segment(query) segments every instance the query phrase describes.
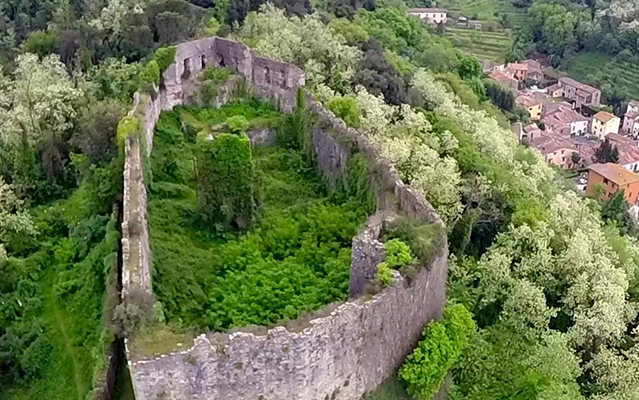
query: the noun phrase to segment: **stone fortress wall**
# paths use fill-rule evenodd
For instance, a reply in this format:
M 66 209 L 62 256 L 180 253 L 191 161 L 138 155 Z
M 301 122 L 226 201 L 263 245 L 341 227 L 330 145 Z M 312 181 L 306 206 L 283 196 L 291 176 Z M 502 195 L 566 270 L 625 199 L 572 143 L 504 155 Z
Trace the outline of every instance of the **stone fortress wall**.
M 402 211 L 427 223 L 443 224 L 435 211 L 426 200 L 403 183 L 394 168 L 384 162 L 368 139 L 357 131 L 348 127 L 309 95 L 307 99 L 307 108 L 318 116 L 316 126 L 311 135 L 318 167 L 331 183 L 345 178 L 347 161 L 358 151 L 366 156 L 376 177 L 374 181 L 380 211 L 368 219 L 365 229 L 353 239 L 350 291 L 350 299 L 326 316 L 313 319 L 299 333 L 280 326 L 259 334 L 242 331 L 231 333 L 208 333 L 199 335 L 189 349 L 146 359 L 128 359 L 136 400 L 177 399 L 222 400 L 355 400 L 375 388 L 398 368 L 417 343 L 423 328 L 430 320 L 440 318 L 444 308 L 448 250 L 445 241 L 433 262 L 412 279 L 405 279 L 396 272 L 394 284 L 369 299 L 361 296 L 378 263 L 385 257 L 383 246 L 378 240 L 387 218 L 395 212 Z M 152 265 L 146 216 L 146 191 L 143 172 L 144 152 L 150 155 L 155 125 L 161 112 L 192 101 L 198 85 L 187 77 L 209 66 L 224 66 L 243 76 L 248 90 L 259 97 L 271 99 L 287 112 L 296 108 L 298 89 L 304 86 L 304 73 L 295 66 L 257 56 L 246 46 L 229 40 L 213 37 L 178 45 L 174 63 L 163 73 L 163 82 L 156 96 L 136 95 L 132 114 L 141 120 L 144 138 L 128 137 L 126 141 L 123 234 L 123 287 L 125 295 L 140 290 L 151 292 Z

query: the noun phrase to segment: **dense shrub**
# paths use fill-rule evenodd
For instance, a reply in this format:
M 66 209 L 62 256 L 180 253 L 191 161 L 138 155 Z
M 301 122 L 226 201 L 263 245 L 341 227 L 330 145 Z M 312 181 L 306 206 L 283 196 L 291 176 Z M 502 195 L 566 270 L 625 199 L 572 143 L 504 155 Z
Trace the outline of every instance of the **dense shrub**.
M 405 243 L 398 239 L 392 239 L 385 243 L 386 251 L 386 262 L 390 268 L 400 268 L 403 266 L 410 264 L 413 260 L 413 258 L 410 247 Z
M 211 105 L 216 100 L 219 86 L 227 81 L 231 75 L 230 69 L 225 68 L 208 67 L 204 70 L 200 79 L 201 83 L 200 88 L 204 104 Z
M 348 125 L 352 127 L 357 127 L 359 124 L 359 113 L 356 99 L 353 96 L 347 95 L 342 97 L 337 96 L 330 100 L 328 107 L 336 116 L 340 118 Z
M 391 239 L 385 244 L 386 252 L 386 259 L 387 260 L 377 265 L 377 271 L 373 285 L 372 291 L 375 292 L 382 286 L 389 286 L 392 282 L 392 269 L 397 269 L 406 266 L 413 262 L 413 258 L 410 247 L 405 243 L 398 239 Z
M 111 343 L 113 332 L 109 316 L 113 306 L 113 299 L 107 297 L 107 284 L 115 285 L 118 239 L 115 220 L 107 215 L 91 215 L 79 221 L 65 222 L 66 207 L 74 207 L 65 200 L 52 205 L 42 206 L 31 212 L 40 234 L 37 241 L 21 245 L 16 245 L 17 237 L 10 241 L 15 249 L 23 249 L 20 253 L 11 251 L 9 262 L 4 266 L 0 286 L 0 384 L 5 395 L 15 395 L 19 398 L 45 398 L 55 400 L 86 397 L 91 389 L 95 372 L 105 367 L 105 347 Z M 6 385 L 12 386 L 17 389 L 6 389 Z M 27 392 L 20 387 L 29 387 Z
M 160 76 L 169 66 L 169 65 L 173 63 L 177 49 L 177 46 L 169 46 L 163 47 L 157 49 L 152 59 L 157 62 L 159 68 Z
M 435 224 L 426 224 L 420 221 L 404 216 L 400 216 L 392 223 L 385 235 L 390 238 L 397 238 L 397 241 L 389 240 L 386 242 L 392 244 L 393 253 L 398 254 L 397 258 L 402 261 L 402 266 L 410 265 L 406 258 L 413 255 L 424 265 L 429 264 L 438 255 L 445 240 L 445 234 L 442 226 Z M 403 245 L 408 245 L 410 251 L 407 256 Z
M 430 323 L 423 332 L 424 339 L 420 341 L 417 348 L 406 359 L 398 374 L 399 378 L 406 383 L 408 392 L 417 400 L 430 400 L 440 388 L 450 370 L 456 363 L 467 346 L 472 334 L 477 330 L 471 314 L 463 305 L 457 304 L 446 307 L 443 320 Z
M 244 134 L 231 134 L 223 133 L 215 136 L 212 140 L 204 139 L 199 142 L 198 151 L 198 209 L 207 223 L 212 223 L 218 227 L 225 228 L 231 224 L 236 228 L 244 228 L 251 225 L 255 210 L 255 203 L 253 189 L 254 169 L 249 138 Z
M 247 130 L 249 126 L 249 123 L 244 116 L 232 116 L 227 119 L 225 123 L 231 133 L 239 134 Z
M 96 164 L 111 161 L 112 158 L 117 155 L 116 130 L 120 119 L 124 114 L 124 109 L 119 103 L 109 100 L 97 102 L 91 107 L 83 110 L 78 122 L 78 128 L 71 140 L 72 145 L 77 146 L 89 161 Z

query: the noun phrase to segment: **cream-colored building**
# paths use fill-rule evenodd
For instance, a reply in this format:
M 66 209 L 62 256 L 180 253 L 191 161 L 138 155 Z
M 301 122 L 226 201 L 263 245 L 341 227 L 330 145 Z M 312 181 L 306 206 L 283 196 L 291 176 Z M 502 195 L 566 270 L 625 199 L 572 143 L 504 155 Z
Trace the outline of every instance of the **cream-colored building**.
M 611 113 L 604 111 L 600 111 L 592 117 L 591 133 L 596 136 L 600 139 L 602 139 L 607 135 L 611 133 L 615 134 L 619 132 L 620 118 Z
M 524 94 L 516 97 L 515 102 L 518 105 L 526 109 L 528 112 L 531 120 L 536 121 L 540 120 L 542 115 L 543 103 L 540 99 Z
M 408 14 L 417 16 L 423 21 L 429 24 L 436 25 L 440 23 L 446 24 L 447 20 L 447 9 L 431 8 L 408 8 Z

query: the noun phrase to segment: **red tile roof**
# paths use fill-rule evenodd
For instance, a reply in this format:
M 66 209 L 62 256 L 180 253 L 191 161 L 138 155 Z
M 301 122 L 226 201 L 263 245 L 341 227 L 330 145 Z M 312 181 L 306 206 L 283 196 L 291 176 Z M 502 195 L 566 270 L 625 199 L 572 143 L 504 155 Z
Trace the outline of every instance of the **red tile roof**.
M 620 165 L 613 163 L 608 163 L 604 164 L 594 164 L 588 167 L 589 171 L 593 171 L 612 182 L 620 186 L 624 186 L 635 182 L 639 182 L 639 175 L 629 171 Z
M 588 85 L 584 84 L 573 79 L 568 77 L 563 77 L 558 80 L 563 84 L 575 87 L 580 90 L 582 90 L 591 94 L 596 92 L 599 91 L 598 89 Z
M 617 117 L 613 114 L 605 111 L 598 111 L 593 117 L 604 123 L 606 123 L 615 118 Z

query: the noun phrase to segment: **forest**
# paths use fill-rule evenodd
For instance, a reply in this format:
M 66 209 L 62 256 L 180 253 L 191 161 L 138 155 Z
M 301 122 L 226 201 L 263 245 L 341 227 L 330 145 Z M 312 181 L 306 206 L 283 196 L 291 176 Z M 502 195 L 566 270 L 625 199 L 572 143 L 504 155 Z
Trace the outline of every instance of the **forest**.
M 566 181 L 534 152 L 520 145 L 508 128 L 510 118 L 488 100 L 478 60 L 461 54 L 444 38 L 428 31 L 416 18 L 406 16 L 406 5 L 399 0 L 310 2 L 282 0 L 269 5 L 262 1 L 104 0 L 0 0 L 0 384 L 0 398 L 84 399 L 93 389 L 94 379 L 104 367 L 103 350 L 122 330 L 113 315 L 113 271 L 117 269 L 118 209 L 121 201 L 122 151 L 116 137 L 117 124 L 130 106 L 132 93 L 149 83 L 143 72 L 157 49 L 192 38 L 216 34 L 244 42 L 262 55 L 296 64 L 306 72 L 308 89 L 337 115 L 369 137 L 407 183 L 427 197 L 446 223 L 451 255 L 446 319 L 426 330 L 418 349 L 400 370 L 399 377 L 412 397 L 424 400 L 452 371 L 451 399 L 633 399 L 639 396 L 638 292 L 639 242 L 620 223 L 613 208 L 577 195 Z M 526 52 L 532 43 L 560 60 L 572 51 L 615 49 L 634 57 L 633 22 L 616 11 L 633 3 L 610 3 L 607 7 L 540 1 L 530 5 L 531 20 L 529 36 L 521 35 L 517 45 Z M 162 207 L 162 198 L 190 193 L 165 183 L 159 186 L 155 206 Z M 421 355 L 443 348 L 437 363 L 428 364 Z M 170 320 L 176 306 L 169 301 L 161 306 Z M 595 32 L 611 43 L 602 48 Z

